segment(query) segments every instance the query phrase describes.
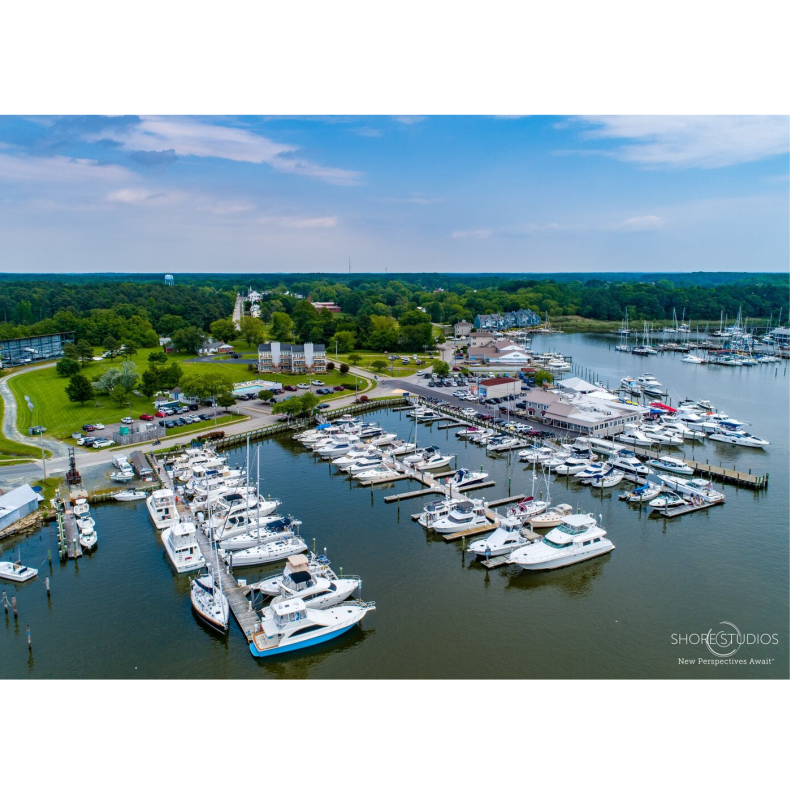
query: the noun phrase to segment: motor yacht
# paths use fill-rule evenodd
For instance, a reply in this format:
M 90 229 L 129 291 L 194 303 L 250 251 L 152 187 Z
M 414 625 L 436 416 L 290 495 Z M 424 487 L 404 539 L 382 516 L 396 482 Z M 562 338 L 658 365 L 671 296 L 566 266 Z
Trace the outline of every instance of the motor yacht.
M 376 463 L 380 463 L 385 456 L 376 449 L 369 447 L 365 449 L 352 449 L 346 454 L 338 457 L 332 460 L 332 464 L 336 466 L 341 472 L 349 472 L 348 468 L 360 462 L 370 460 Z
M 305 541 L 298 536 L 288 535 L 276 541 L 262 543 L 246 549 L 229 552 L 224 556 L 225 562 L 232 568 L 258 565 L 282 560 L 290 556 L 305 552 L 307 548 Z
M 434 532 L 444 535 L 467 530 L 486 524 L 485 505 L 472 502 L 461 502 L 453 507 L 446 517 L 436 520 L 431 527 Z
M 600 455 L 611 456 L 616 455 L 620 450 L 624 449 L 624 445 L 615 442 L 611 440 L 591 437 L 587 440 L 589 445 L 593 452 Z
M 418 422 L 432 421 L 438 418 L 441 415 L 432 409 L 423 406 L 419 406 L 408 413 L 408 416 Z
M 714 433 L 710 434 L 708 438 L 711 440 L 718 441 L 736 446 L 740 446 L 752 448 L 764 448 L 770 444 L 770 442 L 748 432 L 732 430 L 718 430 Z
M 128 502 L 145 499 L 147 496 L 146 492 L 138 490 L 124 490 L 114 494 L 113 496 L 114 500 L 122 502 Z
M 170 489 L 160 489 L 151 493 L 146 502 L 146 506 L 153 522 L 153 523 L 158 530 L 163 530 L 179 522 L 179 516 L 175 500 L 175 497 Z
M 308 559 L 304 568 L 295 568 L 290 565 L 282 576 L 279 585 L 279 594 L 270 602 L 274 606 L 287 599 L 298 598 L 304 601 L 307 608 L 323 609 L 332 607 L 348 599 L 359 589 L 362 580 L 357 576 L 340 576 L 332 577 L 315 574 L 308 569 Z M 306 559 L 303 555 L 290 557 L 294 559 Z
M 412 442 L 406 442 L 402 440 L 396 440 L 383 450 L 384 454 L 393 457 L 413 453 L 418 447 Z
M 338 577 L 331 567 L 327 555 L 318 555 L 311 552 L 310 557 L 305 554 L 292 555 L 287 558 L 287 564 L 282 572 L 268 577 L 253 585 L 253 588 L 267 596 L 276 596 L 280 594 L 282 582 L 290 573 L 304 571 L 316 576 L 334 580 Z
M 469 439 L 470 437 L 484 433 L 485 429 L 480 428 L 476 427 L 466 427 L 468 428 L 463 428 L 456 431 L 455 435 L 460 438 L 465 438 Z
M 232 536 L 221 538 L 218 545 L 225 551 L 233 551 L 247 549 L 261 543 L 276 541 L 286 536 L 295 533 L 301 524 L 301 520 L 295 520 L 290 517 L 280 517 L 269 522 L 259 525 L 256 520 L 250 530 Z
M 509 563 L 516 564 L 527 570 L 543 571 L 567 566 L 599 556 L 612 551 L 615 547 L 607 538 L 607 532 L 599 526 L 591 514 L 569 515 L 562 518 L 556 529 L 547 532 L 539 541 L 514 551 L 509 558 Z
M 135 474 L 133 470 L 125 470 L 127 471 L 112 472 L 109 477 L 113 481 L 122 483 L 131 481 L 135 478 Z
M 439 447 L 435 445 L 433 445 L 420 449 L 403 459 L 403 463 L 408 466 L 412 466 L 436 455 L 439 451 Z
M 662 426 L 653 424 L 654 425 L 642 425 L 641 431 L 654 442 L 662 446 L 679 446 L 683 444 L 683 439 L 682 435 L 672 431 L 665 430 Z
M 211 506 L 211 524 L 216 528 L 226 523 L 229 518 L 239 512 L 249 513 L 251 519 L 261 516 L 262 517 L 271 515 L 282 502 L 273 498 L 266 499 L 252 488 L 246 491 L 242 490 L 235 490 L 216 499 Z
M 436 454 L 417 462 L 412 465 L 415 470 L 422 472 L 427 471 L 431 471 L 449 466 L 456 454 L 444 454 L 438 453 Z
M 375 610 L 375 604 L 358 601 L 348 601 L 328 609 L 310 609 L 300 598 L 291 598 L 267 607 L 262 613 L 259 629 L 255 632 L 250 647 L 251 654 L 255 657 L 268 657 L 319 644 L 341 635 L 356 625 L 370 611 Z
M 228 630 L 230 610 L 229 601 L 215 579 L 213 574 L 209 572 L 192 580 L 190 590 L 190 599 L 192 608 L 202 622 L 217 631 L 223 633 Z
M 473 472 L 468 469 L 460 469 L 453 475 L 445 480 L 445 486 L 455 491 L 468 488 L 472 485 L 485 481 L 490 475 L 485 472 Z
M 661 494 L 653 500 L 649 501 L 648 506 L 657 510 L 663 510 L 680 507 L 688 505 L 687 501 L 674 492 L 662 490 Z
M 558 475 L 575 475 L 584 472 L 591 463 L 591 459 L 585 457 L 573 456 L 568 457 L 564 462 L 556 466 L 555 470 Z
M 687 478 L 674 475 L 662 475 L 657 475 L 664 485 L 681 495 L 692 497 L 699 497 L 708 502 L 715 502 L 726 499 L 724 493 L 718 491 L 713 488 L 713 484 L 709 481 L 701 478 Z
M 675 473 L 685 475 L 692 475 L 694 471 L 686 462 L 681 459 L 665 456 L 648 460 L 648 464 L 651 468 L 659 470 L 666 470 Z
M 540 445 L 529 449 L 524 449 L 519 452 L 519 460 L 534 464 L 535 464 L 552 457 L 556 454 L 556 449 L 552 447 L 544 445 Z
M 662 430 L 681 436 L 684 441 L 697 441 L 702 442 L 706 439 L 707 434 L 701 430 L 695 430 L 691 429 L 681 421 L 669 419 L 662 419 Z
M 633 490 L 624 493 L 619 496 L 620 500 L 625 500 L 630 503 L 648 503 L 653 499 L 658 496 L 663 489 L 663 486 L 659 484 L 650 484 L 649 482 L 644 485 L 635 487 Z
M 467 550 L 482 560 L 508 554 L 520 547 L 528 545 L 530 541 L 524 536 L 522 523 L 517 519 L 501 518 L 498 528 L 486 537 L 472 542 Z
M 651 374 L 645 373 L 637 378 L 636 382 L 640 389 L 647 395 L 659 397 L 667 395 L 667 392 L 659 381 Z
M 434 522 L 447 516 L 454 507 L 464 502 L 462 499 L 440 499 L 425 504 L 422 511 L 417 520 L 420 525 L 425 528 L 431 528 Z
M 622 450 L 614 457 L 609 459 L 606 463 L 616 470 L 622 472 L 626 475 L 637 477 L 645 477 L 653 471 L 640 461 L 633 452 L 626 450 Z
M 186 520 L 175 523 L 161 533 L 161 537 L 167 553 L 176 572 L 181 573 L 192 571 L 202 568 L 205 564 L 205 559 L 200 550 L 196 535 L 196 527 L 194 522 Z
M 501 452 L 513 449 L 523 444 L 521 440 L 513 437 L 501 436 L 490 439 L 486 446 L 487 452 Z
M 380 480 L 387 480 L 401 477 L 401 473 L 383 464 L 380 464 L 369 469 L 356 473 L 355 476 L 362 484 L 368 484 Z
M 681 359 L 682 363 L 698 364 L 702 364 L 707 363 L 703 359 L 695 355 L 691 354 L 688 354 Z
M 215 541 L 221 542 L 239 535 L 253 532 L 260 528 L 283 519 L 283 515 L 271 514 L 264 517 L 258 514 L 250 515 L 245 512 L 240 512 L 227 518 L 224 524 L 215 526 L 211 520 L 206 529 L 213 532 L 213 537 Z M 200 511 L 197 516 L 202 525 L 204 521 L 204 514 Z
M 392 433 L 382 432 L 381 434 L 366 439 L 365 441 L 376 447 L 380 447 L 392 443 L 397 437 L 397 433 Z
M 525 524 L 532 529 L 538 529 L 551 528 L 558 525 L 563 518 L 571 514 L 573 510 L 571 505 L 564 503 L 550 508 L 544 512 L 528 519 Z
M 616 436 L 618 441 L 626 443 L 645 447 L 654 444 L 655 440 L 638 428 L 632 425 L 625 425 L 622 433 Z

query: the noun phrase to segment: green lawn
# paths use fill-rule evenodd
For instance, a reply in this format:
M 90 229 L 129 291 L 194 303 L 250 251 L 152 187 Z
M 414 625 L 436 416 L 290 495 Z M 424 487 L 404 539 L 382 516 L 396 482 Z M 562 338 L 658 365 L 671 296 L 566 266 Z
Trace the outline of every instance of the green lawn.
M 350 356 L 355 355 L 360 356 L 362 360 L 355 365 L 351 365 L 378 375 L 393 377 L 404 377 L 415 374 L 420 370 L 428 371 L 434 360 L 438 358 L 438 354 L 430 356 L 417 352 L 423 365 L 416 365 L 412 359 L 409 365 L 402 365 L 399 359 L 390 362 L 387 356 L 373 351 L 357 350 L 347 354 L 339 356 L 339 360 L 350 364 Z M 388 363 L 386 369 L 380 372 L 373 369 L 372 362 L 380 359 Z M 396 351 L 392 355 L 412 357 L 415 353 Z
M 37 447 L 15 442 L 6 438 L 0 433 L 0 466 L 10 466 L 15 464 L 24 463 L 30 458 L 36 459 L 41 457 L 41 450 Z M 0 398 L 0 420 L 4 412 L 2 398 Z M 49 451 L 46 451 L 46 455 L 50 455 Z

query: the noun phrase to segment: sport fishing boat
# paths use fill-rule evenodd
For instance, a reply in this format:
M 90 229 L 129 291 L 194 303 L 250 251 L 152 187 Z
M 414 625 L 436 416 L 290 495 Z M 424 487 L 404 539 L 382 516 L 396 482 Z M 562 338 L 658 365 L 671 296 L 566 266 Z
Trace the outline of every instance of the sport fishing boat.
M 436 445 L 430 445 L 429 447 L 422 448 L 411 454 L 406 458 L 402 462 L 408 466 L 412 466 L 433 456 L 439 453 L 439 447 Z
M 389 456 L 394 457 L 411 453 L 415 451 L 418 447 L 412 442 L 406 442 L 402 440 L 396 440 L 383 450 L 384 454 Z
M 397 433 L 391 433 L 383 432 L 376 436 L 366 439 L 367 442 L 376 447 L 380 447 L 392 443 L 397 437 Z
M 215 541 L 221 542 L 239 535 L 255 531 L 262 527 L 283 519 L 283 515 L 272 514 L 265 517 L 258 515 L 250 515 L 241 512 L 228 518 L 224 525 L 220 525 L 215 528 L 209 524 L 209 528 L 214 531 L 213 536 Z M 204 521 L 204 516 L 201 511 L 197 516 L 201 523 Z
M 176 572 L 181 573 L 193 571 L 202 568 L 206 563 L 199 546 L 196 535 L 196 527 L 194 522 L 188 520 L 175 523 L 162 532 L 161 537 L 168 556 Z
M 638 385 L 645 394 L 658 397 L 666 396 L 667 392 L 659 381 L 651 374 L 645 373 L 637 378 L 636 381 Z
M 697 364 L 705 364 L 706 362 L 705 360 L 695 355 L 691 354 L 687 354 L 680 360 L 684 363 Z
M 22 565 L 19 561 L 14 562 L 2 561 L 0 564 L 0 579 L 3 579 L 19 583 L 25 582 L 37 576 L 39 570 Z
M 420 525 L 427 529 L 432 527 L 433 523 L 439 519 L 446 517 L 450 512 L 456 506 L 464 502 L 463 500 L 455 499 L 440 499 L 425 504 L 422 511 L 417 520 Z
M 438 453 L 412 464 L 414 470 L 422 472 L 435 470 L 449 466 L 456 454 L 445 454 Z
M 678 433 L 666 430 L 662 426 L 654 424 L 650 425 L 644 424 L 641 428 L 642 432 L 656 443 L 666 447 L 679 446 L 683 444 L 683 437 Z
M 566 515 L 554 530 L 549 531 L 538 541 L 514 551 L 509 558 L 509 563 L 516 564 L 527 570 L 542 571 L 568 566 L 611 552 L 615 547 L 607 538 L 607 532 L 599 526 L 591 514 Z
M 473 472 L 468 469 L 460 469 L 453 475 L 445 480 L 445 485 L 449 488 L 456 490 L 464 489 L 474 484 L 480 483 L 484 481 L 488 478 L 489 474 L 484 472 Z
M 527 520 L 525 524 L 532 529 L 538 529 L 551 528 L 558 525 L 563 518 L 571 514 L 573 509 L 571 505 L 565 503 L 559 504 Z
M 323 643 L 341 635 L 356 625 L 370 611 L 375 610 L 375 604 L 358 601 L 348 601 L 328 609 L 310 609 L 300 598 L 292 598 L 270 605 L 263 611 L 259 629 L 254 634 L 250 647 L 251 654 L 255 657 L 269 657 Z
M 289 557 L 295 560 L 304 559 L 306 564 L 298 568 L 289 563 L 279 583 L 279 594 L 270 603 L 275 605 L 287 599 L 298 598 L 304 601 L 307 608 L 323 609 L 332 607 L 350 598 L 360 588 L 361 580 L 358 576 L 339 576 L 331 577 L 315 574 L 308 569 L 308 559 L 303 555 Z
M 432 421 L 438 418 L 441 415 L 432 409 L 423 406 L 419 406 L 408 413 L 409 417 L 419 422 Z
M 557 450 L 551 446 L 541 445 L 528 449 L 524 449 L 519 452 L 519 460 L 534 464 L 538 463 L 546 459 L 551 458 L 556 455 Z
M 170 489 L 160 489 L 151 493 L 146 502 L 146 506 L 153 522 L 153 523 L 158 530 L 163 530 L 179 522 L 180 520 L 175 500 L 175 497 Z
M 473 502 L 462 502 L 453 507 L 446 517 L 436 520 L 431 527 L 434 532 L 445 535 L 458 532 L 481 526 L 486 523 L 485 508 L 484 504 L 477 504 Z
M 350 467 L 356 466 L 356 472 L 361 466 L 359 465 L 369 463 L 370 466 L 381 463 L 384 457 L 377 449 L 370 448 L 363 450 L 351 450 L 346 454 L 332 460 L 332 462 L 341 472 L 350 473 Z
M 623 427 L 623 432 L 616 437 L 618 441 L 630 444 L 642 446 L 648 446 L 654 444 L 655 440 L 646 434 L 641 430 L 635 426 L 630 424 Z
M 310 558 L 304 554 L 292 555 L 287 558 L 287 564 L 282 572 L 268 577 L 253 585 L 253 588 L 267 596 L 276 596 L 280 594 L 283 579 L 293 572 L 306 571 L 315 576 L 333 580 L 337 578 L 335 571 L 331 568 L 327 554 L 319 555 L 311 553 Z
M 127 471 L 112 472 L 109 477 L 112 481 L 119 482 L 130 482 L 135 478 L 135 474 L 133 470 L 125 470 Z
M 591 458 L 572 455 L 562 463 L 556 466 L 555 470 L 558 475 L 574 475 L 584 472 L 591 463 Z
M 655 469 L 666 470 L 670 472 L 685 475 L 692 475 L 694 471 L 686 462 L 680 459 L 667 456 L 648 460 L 648 465 Z
M 577 473 L 576 474 L 576 478 L 580 480 L 584 485 L 588 485 L 596 478 L 609 473 L 614 469 L 607 461 L 585 465 L 584 469 Z
M 290 535 L 276 541 L 262 543 L 246 549 L 227 553 L 224 557 L 225 562 L 232 568 L 258 565 L 283 560 L 289 556 L 298 554 L 307 551 L 307 546 L 304 540 L 298 536 Z
M 510 553 L 515 550 L 530 543 L 528 539 L 524 536 L 522 523 L 517 519 L 501 518 L 499 527 L 488 536 L 472 542 L 467 551 L 482 559 L 487 559 Z
M 713 488 L 713 484 L 709 481 L 701 478 L 685 478 L 674 475 L 658 475 L 659 478 L 665 486 L 684 496 L 695 497 L 699 497 L 708 502 L 715 502 L 726 499 L 724 493 L 718 491 Z
M 223 633 L 228 630 L 230 610 L 229 601 L 215 579 L 213 572 L 192 579 L 190 590 L 190 597 L 192 608 L 202 622 L 219 632 Z
M 89 550 L 97 546 L 98 542 L 98 538 L 93 519 L 89 525 L 86 521 L 77 520 L 79 534 L 78 535 L 78 541 L 81 547 L 85 550 Z
M 517 438 L 504 436 L 500 436 L 491 438 L 486 446 L 487 452 L 501 452 L 510 450 L 524 443 Z

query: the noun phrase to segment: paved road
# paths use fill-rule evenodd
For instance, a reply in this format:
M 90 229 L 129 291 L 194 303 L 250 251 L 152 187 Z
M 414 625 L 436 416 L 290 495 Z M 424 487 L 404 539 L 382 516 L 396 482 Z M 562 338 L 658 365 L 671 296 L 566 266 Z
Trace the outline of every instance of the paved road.
M 20 374 L 51 367 L 53 362 L 46 362 L 30 366 L 16 371 L 12 374 L 0 378 L 0 394 L 3 398 L 4 410 L 2 425 L 3 434 L 7 439 L 39 448 L 44 442 L 44 446 L 52 452 L 54 456 L 67 456 L 67 447 L 60 442 L 47 436 L 35 437 L 26 436 L 19 432 L 16 425 L 17 415 L 17 404 L 13 393 L 8 385 L 10 379 Z
M 232 318 L 233 323 L 238 330 L 240 327 L 240 322 L 242 314 L 242 309 L 243 297 L 237 295 L 237 297 L 234 308 Z

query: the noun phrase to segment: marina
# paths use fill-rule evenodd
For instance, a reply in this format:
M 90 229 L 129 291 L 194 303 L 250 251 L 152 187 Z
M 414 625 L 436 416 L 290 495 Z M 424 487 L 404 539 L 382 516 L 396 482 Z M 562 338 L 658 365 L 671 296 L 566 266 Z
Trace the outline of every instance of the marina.
M 678 674 L 653 628 L 668 631 L 677 617 L 700 628 L 709 612 L 734 617 L 740 625 L 755 626 L 768 614 L 780 633 L 787 629 L 779 592 L 756 605 L 747 602 L 746 584 L 755 579 L 785 588 L 788 527 L 779 509 L 788 507 L 788 438 L 780 435 L 787 416 L 759 414 L 758 392 L 764 391 L 764 376 L 707 365 L 696 369 L 721 371 L 710 383 L 679 383 L 693 366 L 670 354 L 652 357 L 651 370 L 672 395 L 708 397 L 772 442 L 770 450 L 736 449 L 722 442 L 686 442 L 681 449 L 636 448 L 642 460 L 671 452 L 704 476 L 706 462 L 741 482 L 726 482 L 725 503 L 654 510 L 646 504 L 617 503 L 617 496 L 630 482 L 608 490 L 586 486 L 574 475 L 550 475 L 551 507 L 567 503 L 575 514 L 594 513 L 616 548 L 614 552 L 549 573 L 522 572 L 505 554 L 484 561 L 467 552 L 469 540 L 495 531 L 499 517 L 530 496 L 543 496 L 542 467 L 521 461 L 516 450 L 487 455 L 486 449 L 453 434 L 458 426 L 418 425 L 418 442 L 457 456 L 448 469 L 422 473 L 408 466 L 392 480 L 365 487 L 293 438 L 301 429 L 290 425 L 262 436 L 260 491 L 280 500 L 303 521 L 302 535 L 312 550 L 327 551 L 337 574 L 341 566 L 364 577 L 365 595 L 378 607 L 355 627 L 328 643 L 281 658 L 254 658 L 246 646 L 260 619 L 250 586 L 281 568 L 281 563 L 224 570 L 219 577 L 235 620 L 224 638 L 193 617 L 189 596 L 194 573 L 179 575 L 173 571 L 145 502 L 115 502 L 112 490 L 88 491 L 101 543 L 81 559 L 47 562 L 47 550 L 57 551 L 57 523 L 46 525 L 32 537 L 10 541 L 0 560 L 16 560 L 20 543 L 22 563 L 35 568 L 44 561 L 37 577 L 17 586 L 17 601 L 35 633 L 34 666 L 12 655 L 26 644 L 10 623 L 1 635 L 10 654 L 1 667 L 8 674 L 55 675 L 54 652 L 73 654 L 73 663 L 58 662 L 59 676 L 166 677 L 187 674 L 198 677 L 369 676 L 395 677 L 453 675 L 452 658 L 459 657 L 458 677 L 561 677 L 575 674 L 573 637 L 580 645 L 583 676 L 614 677 L 617 667 L 606 655 L 608 646 L 634 636 L 641 644 L 626 666 L 626 674 L 648 676 Z M 458 468 L 486 471 L 487 480 L 463 488 L 456 498 L 486 498 L 486 524 L 439 535 L 416 524 L 422 505 L 434 498 L 448 498 L 445 482 Z M 558 338 L 560 350 L 572 353 L 574 365 L 593 362 L 601 378 L 610 385 L 631 372 L 628 353 L 615 351 L 602 336 L 564 334 Z M 86 601 L 101 605 L 107 623 L 126 621 L 126 655 L 110 662 L 98 648 L 89 619 L 71 612 Z M 415 434 L 406 407 L 384 403 L 358 415 L 407 441 Z M 764 512 L 778 514 L 768 539 L 744 572 L 739 560 Z M 768 391 L 779 409 L 788 397 L 788 381 L 774 373 Z M 232 466 L 245 464 L 245 447 L 227 441 L 220 449 Z M 473 629 L 458 613 L 466 606 L 481 624 L 481 652 L 475 651 Z M 437 602 L 434 614 L 407 586 L 409 577 Z M 410 640 L 404 624 L 415 615 L 426 617 L 426 627 Z M 657 593 L 659 610 L 643 614 L 635 599 Z M 214 557 L 210 542 L 198 531 L 197 540 L 206 563 Z M 511 635 L 523 619 L 531 631 L 530 640 Z M 133 601 L 141 603 L 140 619 L 130 619 L 126 609 Z M 748 475 L 769 478 L 767 485 L 748 487 Z M 138 593 L 134 576 L 147 576 L 147 593 Z M 47 575 L 54 589 L 50 605 L 41 583 Z M 679 574 L 683 588 L 678 595 L 670 588 Z M 446 634 L 449 645 L 443 649 L 437 640 Z M 169 656 L 157 642 L 169 640 Z M 715 484 L 727 476 L 712 474 Z M 559 640 L 559 648 L 541 647 Z M 411 491 L 396 492 L 403 482 Z

